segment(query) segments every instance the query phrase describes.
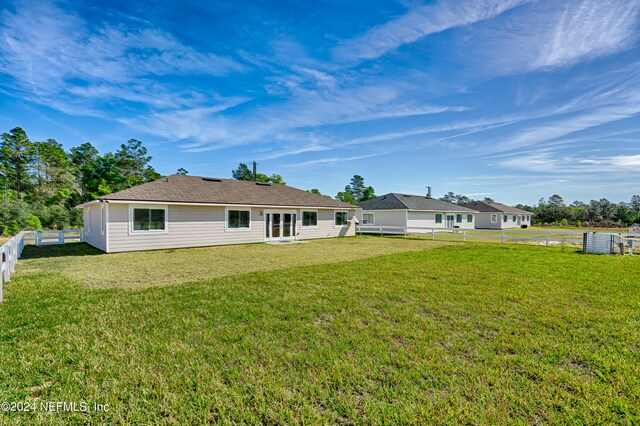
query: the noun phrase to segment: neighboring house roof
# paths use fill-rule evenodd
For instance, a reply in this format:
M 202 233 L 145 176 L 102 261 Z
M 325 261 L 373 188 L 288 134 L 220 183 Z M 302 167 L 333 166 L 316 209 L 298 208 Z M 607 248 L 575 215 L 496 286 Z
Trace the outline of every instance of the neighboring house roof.
M 490 212 L 494 213 L 497 212 L 504 213 L 523 214 L 532 215 L 534 213 L 520 209 L 495 202 L 475 201 L 475 202 L 463 204 L 467 207 L 472 208 L 481 212 Z
M 223 179 L 173 174 L 166 177 L 117 192 L 100 198 L 99 200 L 118 201 L 218 204 L 225 205 L 249 205 L 336 208 L 354 209 L 359 207 L 284 185 L 227 179 Z
M 379 197 L 359 203 L 359 206 L 366 210 L 407 210 L 430 211 L 456 212 L 469 213 L 476 213 L 476 210 L 439 200 L 419 195 L 415 195 L 390 193 Z

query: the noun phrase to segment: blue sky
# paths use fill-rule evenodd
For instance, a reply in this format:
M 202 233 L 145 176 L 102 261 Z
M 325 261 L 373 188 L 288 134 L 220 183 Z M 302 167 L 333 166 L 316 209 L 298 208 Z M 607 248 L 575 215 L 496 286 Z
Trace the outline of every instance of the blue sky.
M 142 140 L 153 155 L 156 170 L 167 175 L 184 166 L 193 175 L 228 177 L 238 162 L 258 161 L 261 173 L 280 173 L 290 185 L 305 189 L 316 187 L 332 196 L 346 185 L 352 175 L 359 174 L 381 194 L 388 192 L 423 193 L 429 184 L 437 197 L 450 190 L 478 198 L 489 196 L 505 203 L 534 203 L 557 192 L 568 201 L 606 197 L 613 201 L 627 201 L 640 190 L 640 0 L 555 0 L 379 1 L 251 2 L 245 1 L 0 1 L 0 130 L 22 126 L 33 140 L 55 138 L 68 148 L 89 140 L 102 151 L 114 150 L 130 137 Z

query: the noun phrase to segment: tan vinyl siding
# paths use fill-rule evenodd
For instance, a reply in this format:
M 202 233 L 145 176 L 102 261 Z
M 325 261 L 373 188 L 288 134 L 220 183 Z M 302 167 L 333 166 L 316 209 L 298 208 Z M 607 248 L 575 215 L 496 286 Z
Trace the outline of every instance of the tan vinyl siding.
M 129 227 L 130 206 L 145 208 L 149 206 L 110 203 L 108 231 L 109 239 L 109 252 L 114 252 L 207 246 L 265 242 L 264 216 L 264 208 L 251 208 L 251 229 L 225 229 L 226 211 L 233 207 L 167 205 L 168 215 L 167 232 L 159 233 L 131 233 Z M 302 209 L 290 209 L 297 213 L 297 239 L 308 239 L 355 235 L 355 227 L 352 222 L 346 226 L 334 226 L 334 211 L 347 211 L 349 220 L 355 215 L 355 210 L 344 210 L 318 209 L 318 226 L 313 228 L 302 227 Z M 99 235 L 99 216 L 96 224 Z
M 263 218 L 259 214 L 262 209 L 251 208 L 251 230 L 225 230 L 225 207 L 168 205 L 168 229 L 166 233 L 151 233 L 129 234 L 129 204 L 110 204 L 109 227 L 109 252 L 192 247 L 260 242 L 264 242 L 264 227 Z
M 406 226 L 407 214 L 405 210 L 396 210 L 392 211 L 378 210 L 373 211 L 367 210 L 360 210 L 357 215 L 361 224 L 362 222 L 362 213 L 374 213 L 374 223 L 371 225 L 380 226 L 393 226 L 402 227 Z
M 106 246 L 106 236 L 101 234 L 101 204 L 96 204 L 83 208 L 83 218 L 85 222 L 83 230 L 84 241 L 93 246 L 103 251 L 107 251 Z
M 501 212 L 482 212 L 476 215 L 476 227 L 479 229 L 501 229 L 518 228 L 521 224 L 531 225 L 531 221 L 525 219 L 528 215 L 516 214 L 516 221 L 512 221 L 514 214 L 512 213 L 506 213 L 507 219 L 506 223 L 504 220 L 505 213 Z M 491 223 L 491 215 L 497 215 L 497 223 Z M 518 217 L 523 218 L 518 222 Z
M 355 210 L 346 210 L 338 209 L 334 210 L 320 209 L 316 210 L 314 209 L 305 210 L 307 211 L 317 211 L 318 215 L 318 222 L 317 227 L 302 227 L 302 212 L 306 209 L 298 209 L 297 239 L 302 240 L 307 239 L 326 238 L 342 236 L 355 236 L 355 225 L 351 222 L 351 218 L 355 215 Z M 335 226 L 335 211 L 346 211 L 349 224 L 344 226 Z
M 458 229 L 474 229 L 475 225 L 475 214 L 471 214 L 474 216 L 474 221 L 470 222 L 466 221 L 467 217 L 467 213 L 462 214 L 462 222 L 455 222 L 456 216 L 461 214 L 459 213 L 435 212 L 409 211 L 408 214 L 408 219 L 407 226 L 410 228 L 414 227 L 417 228 L 441 228 L 443 229 L 447 228 L 447 221 L 446 219 L 447 215 L 454 215 L 454 226 L 458 226 Z M 436 223 L 436 214 L 442 214 L 442 223 Z

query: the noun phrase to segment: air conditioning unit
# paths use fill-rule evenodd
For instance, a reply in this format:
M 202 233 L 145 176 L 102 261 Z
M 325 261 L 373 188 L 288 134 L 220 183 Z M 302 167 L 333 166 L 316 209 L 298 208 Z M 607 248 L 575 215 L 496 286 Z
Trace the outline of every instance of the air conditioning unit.
M 624 255 L 624 244 L 621 235 L 605 233 L 588 232 L 583 234 L 583 250 L 585 253 L 602 254 L 620 254 Z

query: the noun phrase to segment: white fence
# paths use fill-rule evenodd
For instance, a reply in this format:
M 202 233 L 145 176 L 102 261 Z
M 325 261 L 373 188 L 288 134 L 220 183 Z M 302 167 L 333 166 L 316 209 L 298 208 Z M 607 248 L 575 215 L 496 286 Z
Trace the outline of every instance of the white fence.
M 25 244 L 31 243 L 38 246 L 46 245 L 63 244 L 69 241 L 83 241 L 83 234 L 82 230 L 61 230 L 59 231 L 23 231 L 18 234 L 3 244 L 0 248 L 1 271 L 0 276 L 0 302 L 3 302 L 3 282 L 9 282 L 11 278 L 11 274 L 15 272 L 17 261 L 21 256 Z
M 510 241 L 520 241 L 543 242 L 545 246 L 549 246 L 550 243 L 583 244 L 583 239 L 584 231 L 533 230 L 517 229 L 494 230 L 478 229 L 460 229 L 432 228 L 397 226 L 357 225 L 356 232 L 362 234 L 393 235 L 423 235 L 429 237 L 433 240 L 459 240 L 466 241 L 476 239 L 486 240 L 491 239 L 499 240 L 503 243 Z M 629 233 L 621 236 L 626 239 L 639 238 L 640 234 Z M 640 242 L 636 241 L 631 245 L 636 251 L 640 251 Z

